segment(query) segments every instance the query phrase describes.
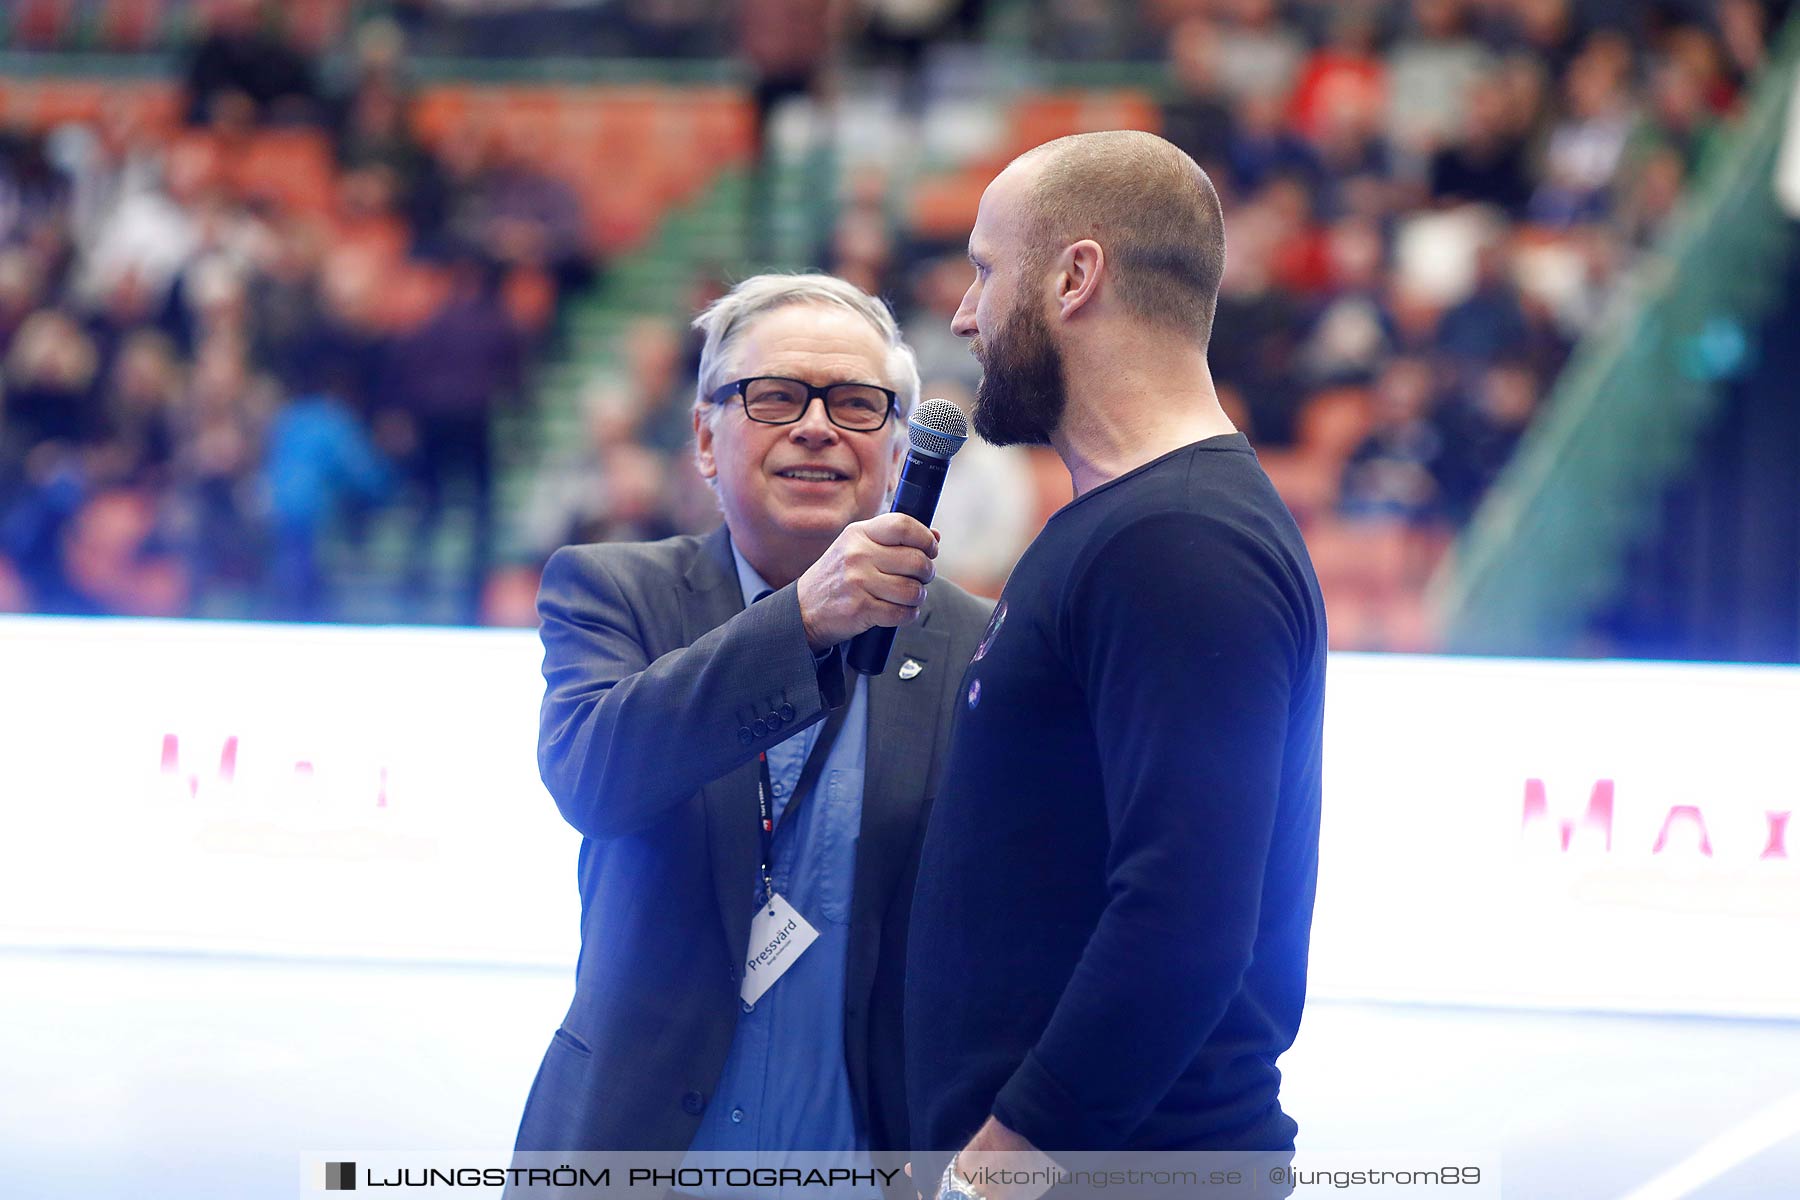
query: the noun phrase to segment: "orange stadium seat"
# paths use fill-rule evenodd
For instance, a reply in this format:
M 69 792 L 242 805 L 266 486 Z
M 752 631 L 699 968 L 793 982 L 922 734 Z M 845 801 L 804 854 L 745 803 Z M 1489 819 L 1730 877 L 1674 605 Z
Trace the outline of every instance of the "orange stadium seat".
M 1147 94 L 1132 90 L 1099 92 L 1068 92 L 1026 97 L 1015 103 L 1010 118 L 1011 137 L 1008 158 L 1049 140 L 1073 134 L 1111 129 L 1142 129 L 1154 132 L 1160 130 L 1160 111 Z
M 1135 129 L 1158 133 L 1162 127 L 1161 109 L 1152 97 L 1146 93 L 1134 90 L 1113 92 L 1097 99 L 1083 112 L 1083 119 L 1088 129 Z
M 1301 523 L 1329 515 L 1336 506 L 1344 464 L 1367 435 L 1372 420 L 1368 393 L 1360 388 L 1344 387 L 1322 391 L 1309 400 L 1298 415 L 1296 444 L 1291 450 L 1260 449 L 1259 458 L 1286 503 Z
M 626 165 L 628 170 L 647 163 L 660 151 L 653 111 L 637 106 L 610 107 L 601 114 L 601 119 L 590 135 L 594 137 L 593 151 L 608 160 Z
M 666 204 L 677 204 L 693 196 L 716 166 L 700 156 L 694 116 L 690 106 L 674 100 L 666 102 L 651 115 L 649 126 L 651 149 L 648 164 L 657 193 Z
M 587 194 L 587 208 L 593 240 L 604 252 L 615 253 L 639 243 L 654 226 L 659 206 L 650 180 L 640 177 L 616 177 Z
M 224 183 L 223 155 L 217 137 L 207 130 L 184 130 L 171 139 L 167 147 L 165 171 L 172 178 L 178 176 L 203 189 L 211 189 Z
M 178 124 L 180 97 L 176 85 L 159 82 L 122 82 L 54 79 L 0 81 L 0 120 L 40 130 L 65 122 L 97 123 L 104 118 L 123 118 L 166 137 Z
M 1304 450 L 1340 467 L 1368 434 L 1372 420 L 1371 401 L 1366 390 L 1354 387 L 1340 387 L 1322 391 L 1313 396 L 1301 410 L 1297 428 L 1299 444 Z
M 528 267 L 515 267 L 506 274 L 502 290 L 502 299 L 508 313 L 520 329 L 532 334 L 539 334 L 547 330 L 554 314 L 556 291 L 554 280 L 542 268 Z
M 328 212 L 335 200 L 335 165 L 328 140 L 318 130 L 266 130 L 255 137 L 227 167 L 233 185 L 244 198 L 271 198 L 291 212 L 310 215 Z
M 535 88 L 502 89 L 487 100 L 487 107 L 497 128 L 507 143 L 528 147 L 544 155 L 538 165 L 550 165 L 554 157 L 554 148 L 563 134 L 568 107 L 561 88 Z
M 97 30 L 100 43 L 108 49 L 116 51 L 139 51 L 151 48 L 156 42 L 166 19 L 166 0 L 106 0 L 98 15 Z
M 656 164 L 657 192 L 671 205 L 679 205 L 693 200 L 703 188 L 717 164 L 706 156 L 703 148 L 691 137 L 670 144 Z
M 1270 480 L 1297 521 L 1303 525 L 1332 511 L 1336 503 L 1340 485 L 1341 464 L 1334 464 L 1300 450 L 1291 449 L 1266 448 L 1258 450 L 1258 458 Z
M 457 85 L 440 85 L 424 89 L 413 102 L 411 113 L 414 134 L 426 145 L 435 146 L 454 129 L 463 125 L 469 120 L 470 110 L 469 88 Z
M 696 98 L 696 139 L 705 157 L 713 162 L 726 163 L 740 162 L 749 157 L 753 135 L 753 115 L 749 106 L 739 94 L 719 90 Z
M 1012 153 L 1076 131 L 1081 101 L 1079 94 L 1060 94 L 1032 96 L 1016 101 L 1011 110 L 1009 123 Z
M 981 195 L 994 172 L 985 165 L 979 169 L 962 171 L 921 181 L 914 189 L 911 204 L 911 226 L 922 237 L 941 240 L 964 239 L 973 227 Z
M 79 80 L 43 80 L 29 86 L 26 112 L 28 123 L 40 128 L 68 122 L 97 122 L 111 99 L 120 89 L 102 82 Z
M 1330 617 L 1332 647 L 1416 652 L 1432 646 L 1433 628 L 1423 596 L 1424 584 L 1448 548 L 1450 536 L 1446 530 L 1421 528 L 1399 520 L 1327 516 L 1308 522 L 1303 531 Z
M 13 39 L 19 44 L 28 48 L 39 49 L 54 47 L 65 40 L 73 27 L 74 0 L 13 0 L 14 5 L 10 23 Z
M 301 0 L 279 6 L 285 27 L 284 32 L 290 42 L 313 54 L 320 54 L 327 48 L 342 41 L 349 24 L 350 12 L 354 0 Z
M 581 194 L 594 243 L 610 251 L 635 243 L 650 230 L 662 209 L 694 199 L 721 169 L 744 160 L 750 152 L 752 121 L 748 103 L 736 89 L 598 85 L 589 87 L 437 85 L 424 89 L 413 104 L 413 131 L 426 145 L 439 146 L 453 131 L 489 130 L 508 147 L 569 182 Z
M 404 221 L 393 215 L 384 213 L 363 215 L 338 214 L 332 224 L 333 254 L 359 258 L 378 274 L 403 260 L 410 238 L 409 231 Z
M 392 333 L 403 333 L 418 327 L 441 307 L 449 291 L 449 279 L 442 268 L 416 261 L 400 261 L 385 273 L 376 301 L 376 316 L 382 327 Z
M 603 122 L 603 101 L 594 88 L 568 94 L 562 113 L 557 133 L 558 139 L 573 148 L 591 144 Z
M 172 85 L 149 85 L 125 90 L 113 100 L 142 128 L 164 138 L 171 136 L 181 123 L 182 99 L 180 92 Z
M 1133 90 L 1098 92 L 1080 91 L 1023 96 L 1010 110 L 1007 135 L 1002 154 L 968 165 L 956 173 L 926 179 L 914 188 L 910 219 L 914 231 L 927 238 L 951 240 L 964 236 L 973 225 L 981 193 L 986 185 L 1010 158 L 1044 142 L 1075 133 L 1121 128 L 1156 130 L 1160 127 L 1159 111 L 1150 96 Z

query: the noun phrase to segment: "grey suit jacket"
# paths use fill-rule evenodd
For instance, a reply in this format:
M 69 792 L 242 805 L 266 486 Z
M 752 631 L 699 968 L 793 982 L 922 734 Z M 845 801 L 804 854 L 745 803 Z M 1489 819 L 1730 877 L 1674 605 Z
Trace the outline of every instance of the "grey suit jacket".
M 721 1074 L 739 1013 L 738 980 L 752 912 L 744 897 L 759 864 L 756 755 L 845 702 L 845 679 L 837 670 L 818 670 L 804 636 L 794 584 L 745 610 L 727 533 L 649 543 L 575 546 L 558 551 L 545 569 L 539 599 L 547 690 L 541 710 L 539 761 L 542 777 L 563 815 L 584 837 L 579 856 L 582 938 L 574 1001 L 550 1043 L 529 1096 L 516 1141 L 518 1150 L 686 1150 Z M 867 762 L 846 977 L 844 1054 L 860 1123 L 876 1150 L 908 1148 L 900 1011 L 907 925 L 920 839 L 948 739 L 960 677 L 982 635 L 991 605 L 939 580 L 918 623 L 899 629 L 886 673 L 870 681 Z M 909 656 L 924 665 L 915 678 L 899 680 L 896 669 Z

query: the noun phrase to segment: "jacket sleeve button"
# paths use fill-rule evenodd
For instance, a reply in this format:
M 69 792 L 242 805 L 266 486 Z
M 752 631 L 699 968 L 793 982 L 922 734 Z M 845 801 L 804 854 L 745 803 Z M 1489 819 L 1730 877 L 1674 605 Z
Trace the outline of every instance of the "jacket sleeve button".
M 682 1096 L 681 1105 L 684 1111 L 690 1115 L 700 1115 L 705 1109 L 705 1097 L 697 1091 L 689 1091 Z
M 791 704 L 783 703 L 777 713 L 784 722 L 792 721 L 795 717 L 795 711 Z
M 751 727 L 755 736 L 759 738 L 765 736 L 769 731 L 767 724 L 764 719 L 758 718 L 753 723 Z
M 751 729 L 747 726 L 741 726 L 738 732 L 738 738 L 741 743 L 747 745 L 753 741 L 753 734 Z

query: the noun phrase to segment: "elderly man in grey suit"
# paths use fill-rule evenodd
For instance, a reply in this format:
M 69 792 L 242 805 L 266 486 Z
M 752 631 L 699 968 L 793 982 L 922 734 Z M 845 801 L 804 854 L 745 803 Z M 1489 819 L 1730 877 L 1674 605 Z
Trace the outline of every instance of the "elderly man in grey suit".
M 563 548 L 548 562 L 539 598 L 547 689 L 541 712 L 540 773 L 565 818 L 584 835 L 579 858 L 583 941 L 574 1000 L 543 1059 L 518 1132 L 519 1150 L 835 1151 L 847 1159 L 908 1146 L 901 1038 L 901 973 L 918 846 L 949 734 L 954 688 L 984 629 L 991 606 L 934 577 L 935 534 L 908 516 L 885 511 L 901 463 L 904 419 L 918 398 L 917 366 L 885 306 L 851 285 L 819 275 L 752 277 L 697 318 L 705 337 L 694 417 L 698 468 L 716 489 L 725 527 L 708 536 Z M 846 677 L 841 643 L 873 626 L 898 628 L 884 674 Z

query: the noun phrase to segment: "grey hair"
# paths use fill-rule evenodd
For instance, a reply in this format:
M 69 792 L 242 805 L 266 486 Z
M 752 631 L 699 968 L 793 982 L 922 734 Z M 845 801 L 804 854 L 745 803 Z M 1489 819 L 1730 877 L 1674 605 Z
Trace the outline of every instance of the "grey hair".
M 734 353 L 743 335 L 755 318 L 782 307 L 801 304 L 833 305 L 864 318 L 881 336 L 888 349 L 884 383 L 896 392 L 900 418 L 889 426 L 896 439 L 904 436 L 904 423 L 918 403 L 921 382 L 915 356 L 886 305 L 849 282 L 826 274 L 766 274 L 755 275 L 742 281 L 698 315 L 692 325 L 706 335 L 697 375 L 695 405 L 709 424 L 715 422 L 722 406 L 710 404 L 711 393 L 728 381 L 736 369 Z

